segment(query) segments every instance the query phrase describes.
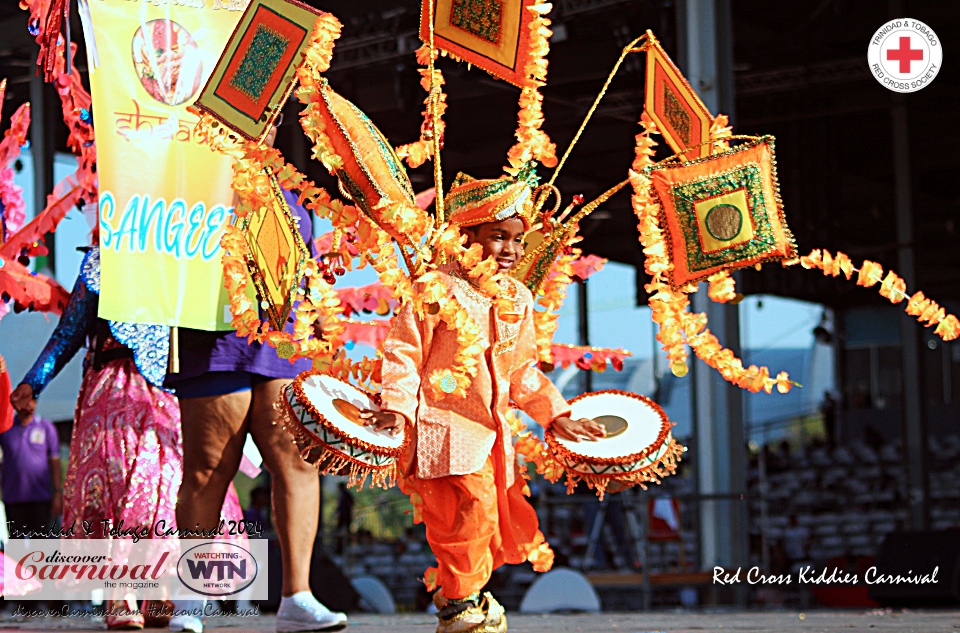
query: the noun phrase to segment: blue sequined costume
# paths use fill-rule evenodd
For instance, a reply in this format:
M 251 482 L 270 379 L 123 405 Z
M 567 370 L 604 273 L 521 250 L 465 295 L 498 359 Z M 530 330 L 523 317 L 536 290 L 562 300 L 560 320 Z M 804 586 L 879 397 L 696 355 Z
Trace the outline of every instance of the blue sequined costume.
M 69 302 L 62 315 L 59 323 L 41 354 L 22 382 L 30 385 L 35 396 L 39 396 L 42 391 L 83 346 L 86 338 L 92 335 L 97 321 L 100 285 L 99 247 L 93 247 L 85 256 Z M 141 373 L 153 386 L 162 387 L 169 353 L 169 328 L 165 326 L 127 323 L 108 321 L 111 338 L 132 352 L 134 362 Z M 112 346 L 111 341 L 100 341 L 101 346 Z

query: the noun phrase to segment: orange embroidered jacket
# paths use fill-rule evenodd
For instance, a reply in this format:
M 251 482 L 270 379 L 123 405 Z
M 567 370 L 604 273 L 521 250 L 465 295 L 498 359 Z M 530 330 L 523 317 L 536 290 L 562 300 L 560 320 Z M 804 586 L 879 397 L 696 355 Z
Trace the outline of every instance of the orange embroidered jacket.
M 503 434 L 507 485 L 513 485 L 516 467 L 511 431 L 504 417 L 511 401 L 545 428 L 558 417 L 569 414 L 570 407 L 557 389 L 537 367 L 532 295 L 523 284 L 511 278 L 506 281 L 514 287 L 505 289 L 513 295 L 515 313 L 523 315 L 519 322 L 511 324 L 496 318 L 494 303 L 457 274 L 441 273 L 449 292 L 481 327 L 485 356 L 464 398 L 450 395 L 438 399 L 424 380 L 432 371 L 451 367 L 458 346 L 456 334 L 437 316 L 424 315 L 422 320 L 416 316 L 410 304 L 405 305 L 394 319 L 383 347 L 381 408 L 403 414 L 415 426 L 406 430 L 414 436 L 404 460 L 406 474 L 426 479 L 474 473 L 482 468 L 494 448 L 498 431 Z

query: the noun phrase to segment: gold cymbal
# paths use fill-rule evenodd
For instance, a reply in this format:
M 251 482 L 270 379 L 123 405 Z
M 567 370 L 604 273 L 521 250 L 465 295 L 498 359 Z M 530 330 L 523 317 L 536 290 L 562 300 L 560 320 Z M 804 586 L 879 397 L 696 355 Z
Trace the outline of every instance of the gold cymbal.
M 364 422 L 360 417 L 361 410 L 356 406 L 350 402 L 339 398 L 334 398 L 332 402 L 335 409 L 346 419 L 363 427 Z
M 604 415 L 594 418 L 594 421 L 604 427 L 606 431 L 606 438 L 615 437 L 625 432 L 629 425 L 626 419 L 618 416 L 610 415 Z

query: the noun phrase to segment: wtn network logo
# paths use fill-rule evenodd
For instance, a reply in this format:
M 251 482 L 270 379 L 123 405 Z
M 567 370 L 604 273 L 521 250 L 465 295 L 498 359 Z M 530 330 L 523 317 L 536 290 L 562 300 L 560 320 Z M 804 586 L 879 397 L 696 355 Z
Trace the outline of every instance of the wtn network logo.
M 252 584 L 258 573 L 257 561 L 251 552 L 235 544 L 226 542 L 207 542 L 187 550 L 181 557 L 177 566 L 177 572 L 181 582 L 188 588 L 197 593 L 209 596 L 226 596 L 238 593 Z
M 216 573 L 216 580 L 221 581 L 226 578 L 233 580 L 239 577 L 242 581 L 247 579 L 247 559 L 240 560 L 238 565 L 235 561 L 241 557 L 238 553 L 227 553 L 223 554 L 207 553 L 208 558 L 229 558 L 234 560 L 187 560 L 187 564 L 191 577 L 195 580 L 201 577 L 205 580 L 210 580 Z

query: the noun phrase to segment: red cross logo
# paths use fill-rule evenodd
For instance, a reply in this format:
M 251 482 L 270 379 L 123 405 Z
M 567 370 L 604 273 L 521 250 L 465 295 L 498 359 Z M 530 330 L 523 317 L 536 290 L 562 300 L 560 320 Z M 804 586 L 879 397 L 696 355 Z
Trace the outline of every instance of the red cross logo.
M 899 49 L 889 49 L 887 52 L 887 61 L 899 61 L 899 73 L 906 74 L 910 73 L 911 61 L 922 61 L 924 56 L 923 49 L 914 49 L 910 48 L 910 36 L 901 36 L 899 39 Z

